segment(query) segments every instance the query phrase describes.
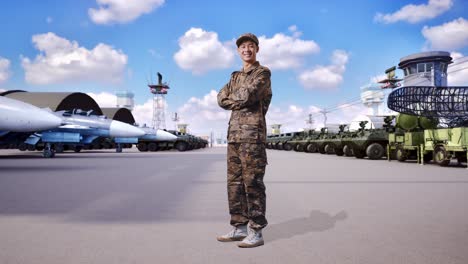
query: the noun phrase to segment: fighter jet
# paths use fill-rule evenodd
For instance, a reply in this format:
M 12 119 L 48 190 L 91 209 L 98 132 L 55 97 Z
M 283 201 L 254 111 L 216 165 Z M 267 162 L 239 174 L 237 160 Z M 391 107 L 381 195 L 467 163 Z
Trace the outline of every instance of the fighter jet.
M 24 102 L 12 99 L 0 95 L 0 131 L 0 135 L 9 132 L 32 132 L 55 128 L 61 125 L 62 119 L 56 116 L 49 111 L 45 110 Z
M 57 128 L 36 133 L 28 138 L 26 141 L 27 144 L 35 145 L 41 140 L 45 145 L 43 156 L 47 158 L 55 157 L 55 151 L 52 147 L 52 143 L 57 145 L 66 144 L 84 145 L 89 144 L 94 140 L 99 137 L 113 138 L 117 144 L 117 153 L 122 151 L 121 143 L 138 143 L 138 137 L 145 135 L 145 131 L 131 125 L 102 116 L 93 115 L 91 111 L 84 111 L 77 109 L 69 111 L 60 111 L 53 113 L 56 117 L 61 118 L 62 125 Z

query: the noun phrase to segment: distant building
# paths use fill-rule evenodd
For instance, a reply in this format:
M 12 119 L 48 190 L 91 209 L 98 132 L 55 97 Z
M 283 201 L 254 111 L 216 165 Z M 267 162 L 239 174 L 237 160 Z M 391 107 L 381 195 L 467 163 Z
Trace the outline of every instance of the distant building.
M 381 109 L 384 101 L 385 95 L 384 90 L 383 92 L 379 84 L 375 83 L 370 83 L 360 88 L 362 89 L 361 90 L 361 100 L 364 105 L 369 108 L 368 114 L 374 116 L 378 115 L 382 115 L 382 109 Z
M 187 133 L 187 130 L 188 124 L 178 124 L 177 127 L 178 127 L 178 131 L 181 133 Z
M 117 107 L 120 108 L 126 108 L 132 111 L 134 107 L 134 93 L 133 93 L 129 91 L 118 91 L 116 92 L 117 100 Z
M 270 133 L 273 135 L 279 135 L 281 132 L 280 127 L 283 125 L 279 124 L 275 124 L 271 125 L 272 132 Z
M 447 86 L 447 70 L 448 64 L 452 63 L 452 59 L 449 52 L 441 51 L 432 51 L 428 52 L 425 52 L 413 54 L 400 59 L 399 67 L 404 73 L 404 86 L 436 86 L 440 87 Z

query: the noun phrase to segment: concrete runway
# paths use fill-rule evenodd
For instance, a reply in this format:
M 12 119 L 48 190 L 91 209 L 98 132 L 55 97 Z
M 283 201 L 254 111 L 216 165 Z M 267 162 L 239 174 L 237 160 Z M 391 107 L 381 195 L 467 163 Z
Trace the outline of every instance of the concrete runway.
M 364 160 L 325 155 L 268 150 L 269 165 L 265 177 L 267 189 L 267 217 L 270 225 L 264 230 L 265 246 L 252 249 L 240 249 L 233 243 L 216 242 L 216 236 L 229 231 L 226 186 L 226 148 L 214 148 L 181 153 L 174 151 L 150 153 L 141 153 L 131 149 L 121 154 L 110 151 L 57 154 L 56 159 L 43 159 L 39 153 L 0 151 L 0 264 L 95 264 L 216 263 L 354 263 L 358 264 L 401 263 L 436 264 L 468 264 L 468 170 L 464 167 L 442 168 L 434 165 Z

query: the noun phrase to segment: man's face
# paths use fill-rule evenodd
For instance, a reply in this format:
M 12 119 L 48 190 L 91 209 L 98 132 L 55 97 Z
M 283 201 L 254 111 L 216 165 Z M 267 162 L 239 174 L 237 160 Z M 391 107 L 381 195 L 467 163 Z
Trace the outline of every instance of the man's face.
M 257 53 L 259 49 L 258 46 L 252 41 L 248 40 L 243 42 L 239 46 L 237 50 L 240 57 L 244 62 L 253 63 L 256 61 L 256 53 Z

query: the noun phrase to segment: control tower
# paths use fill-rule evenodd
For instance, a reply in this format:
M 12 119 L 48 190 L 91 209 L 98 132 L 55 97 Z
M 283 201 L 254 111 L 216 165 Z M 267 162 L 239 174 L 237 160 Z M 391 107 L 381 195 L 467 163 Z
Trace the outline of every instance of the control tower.
M 158 84 L 149 84 L 150 92 L 154 95 L 153 102 L 153 109 L 152 128 L 157 129 L 166 129 L 165 118 L 165 96 L 168 92 L 169 86 L 167 83 L 162 83 L 162 76 L 158 71 Z
M 428 52 L 425 52 L 413 54 L 400 59 L 399 67 L 404 73 L 404 86 L 428 86 L 447 87 L 447 70 L 448 64 L 452 63 L 452 59 L 449 52 L 441 51 L 432 51 Z
M 362 102 L 369 110 L 368 114 L 373 116 L 380 115 L 381 113 L 380 108 L 382 105 L 384 101 L 385 95 L 380 86 L 380 85 L 370 83 L 360 88 L 362 89 L 361 90 L 361 100 Z
M 132 111 L 134 107 L 134 93 L 133 93 L 129 91 L 118 91 L 116 92 L 117 102 L 117 107 L 120 108 L 126 108 Z

